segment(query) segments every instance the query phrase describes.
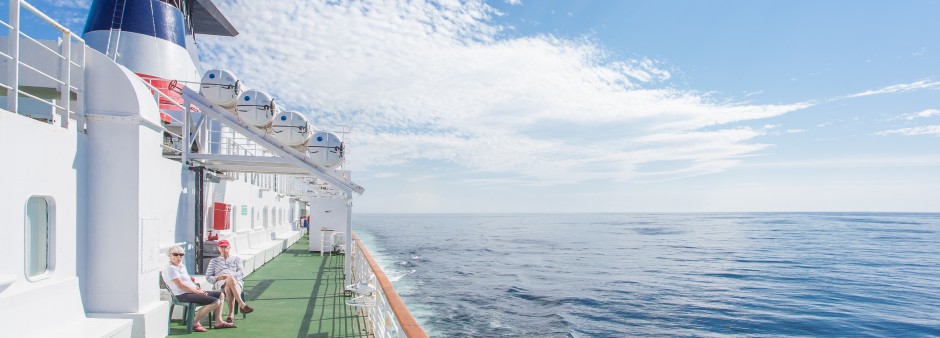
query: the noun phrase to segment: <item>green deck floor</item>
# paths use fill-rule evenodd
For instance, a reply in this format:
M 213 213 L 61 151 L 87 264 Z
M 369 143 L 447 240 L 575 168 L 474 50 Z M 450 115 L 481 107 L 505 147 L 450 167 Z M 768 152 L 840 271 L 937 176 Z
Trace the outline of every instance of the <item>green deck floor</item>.
M 357 315 L 355 309 L 344 304 L 347 297 L 343 297 L 343 255 L 322 256 L 308 251 L 308 240 L 306 236 L 287 250 L 244 279 L 246 302 L 256 310 L 243 319 L 240 313 L 235 318 L 236 329 L 208 329 L 207 321 L 203 318 L 203 325 L 209 330 L 203 333 L 193 332 L 197 337 L 296 337 L 300 338 L 315 337 L 319 338 L 334 337 L 368 337 L 365 318 Z M 185 327 L 179 322 L 174 321 L 169 335 L 186 335 Z M 227 314 L 227 308 L 223 313 L 223 319 Z

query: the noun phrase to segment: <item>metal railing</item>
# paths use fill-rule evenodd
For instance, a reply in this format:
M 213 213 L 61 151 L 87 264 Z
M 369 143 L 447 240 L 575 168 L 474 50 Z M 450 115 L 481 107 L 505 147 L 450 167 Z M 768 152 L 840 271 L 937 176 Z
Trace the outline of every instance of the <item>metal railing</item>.
M 173 133 L 164 126 L 163 129 L 164 137 L 162 145 L 164 157 L 176 159 L 181 158 L 183 146 L 182 143 L 182 136 L 177 133 Z M 158 107 L 162 104 L 168 104 L 180 110 L 184 109 L 182 104 L 175 99 L 169 96 L 162 90 L 156 87 L 152 82 L 155 79 L 140 78 L 143 83 L 152 93 L 154 100 Z M 170 123 L 176 122 L 177 124 L 182 125 L 182 121 L 174 118 L 164 110 L 160 108 L 161 120 L 163 115 L 171 117 Z
M 208 128 L 206 119 L 199 122 L 189 121 L 192 126 L 189 130 L 197 135 L 201 133 L 206 133 L 206 137 L 201 138 L 206 142 L 202 151 L 207 153 L 229 155 L 269 157 L 278 156 L 259 144 L 227 127 L 215 128 Z M 242 179 L 247 183 L 285 195 L 300 195 L 320 197 L 342 197 L 341 193 L 325 182 L 319 182 L 316 178 L 279 174 L 247 173 L 235 174 L 234 179 Z M 177 160 L 181 159 L 183 151 L 183 139 L 182 135 L 184 122 L 174 117 L 171 112 L 164 108 L 159 111 L 170 120 L 163 128 L 164 136 L 162 147 L 164 157 Z M 176 112 L 182 111 L 185 106 L 153 84 L 154 79 L 140 78 L 151 91 L 155 102 L 159 105 L 168 105 Z M 327 131 L 341 134 L 345 137 L 350 131 L 351 127 L 344 125 L 329 125 Z M 169 128 L 179 128 L 179 133 L 172 132 Z M 194 141 L 197 137 L 191 137 L 190 141 Z M 160 79 L 156 81 L 166 81 Z
M 408 337 L 412 338 L 427 337 L 427 335 L 414 318 L 380 267 L 358 237 L 353 233 L 352 239 L 355 243 L 346 254 L 352 255 L 352 262 L 351 272 L 353 281 L 368 281 L 373 274 L 376 285 L 373 293 L 374 301 L 360 308 L 367 316 L 374 337 L 386 338 L 401 337 Z
M 8 29 L 6 45 L 0 55 L 7 64 L 7 76 L 0 81 L 0 87 L 6 90 L 6 109 L 12 112 L 33 117 L 38 120 L 45 119 L 41 113 L 24 111 L 20 105 L 20 98 L 26 98 L 50 107 L 50 115 L 46 122 L 68 128 L 70 120 L 81 121 L 84 117 L 84 90 L 80 86 L 83 76 L 77 81 L 73 80 L 72 66 L 77 67 L 79 75 L 83 75 L 85 67 L 85 41 L 56 21 L 46 15 L 24 0 L 8 0 L 9 14 L 7 21 L 0 20 L 0 24 Z M 62 33 L 55 44 L 58 51 L 46 45 L 54 42 L 42 42 L 21 31 L 21 9 L 25 9 L 50 26 Z M 32 53 L 47 53 L 57 60 L 56 65 L 42 64 L 43 57 Z M 42 98 L 40 92 L 55 89 L 59 94 L 57 98 Z M 78 46 L 77 58 L 73 58 L 72 52 L 73 42 Z M 28 49 L 30 53 L 29 58 L 25 59 L 21 56 L 23 49 Z M 75 103 L 74 109 L 70 102 L 74 91 Z M 21 69 L 28 72 L 21 74 Z M 23 42 L 30 43 L 23 46 Z M 52 83 L 52 87 L 45 87 Z M 50 68 L 56 68 L 53 72 Z
M 202 115 L 199 121 L 182 121 L 174 117 L 174 113 L 182 112 L 185 108 L 180 99 L 172 97 L 166 93 L 175 90 L 172 84 L 166 89 L 159 88 L 154 81 L 165 82 L 165 79 L 141 78 L 144 84 L 151 90 L 154 100 L 161 108 L 161 118 L 168 117 L 170 121 L 164 125 L 163 156 L 172 159 L 181 160 L 184 147 L 182 133 L 187 129 L 185 125 L 189 124 L 189 129 L 193 136 L 187 139 L 194 143 L 198 138 L 204 142 L 202 152 L 211 154 L 268 157 L 276 157 L 277 155 L 254 141 L 227 127 L 210 128 L 206 115 Z M 283 194 L 333 198 L 342 196 L 341 192 L 337 191 L 330 185 L 311 177 L 278 174 L 240 173 L 233 177 L 254 185 Z M 346 141 L 352 129 L 350 125 L 322 125 L 317 129 L 336 133 Z M 180 85 L 194 84 L 180 81 Z M 179 128 L 179 134 L 173 131 Z M 180 114 L 192 116 L 194 114 Z M 199 137 L 203 132 L 205 136 Z

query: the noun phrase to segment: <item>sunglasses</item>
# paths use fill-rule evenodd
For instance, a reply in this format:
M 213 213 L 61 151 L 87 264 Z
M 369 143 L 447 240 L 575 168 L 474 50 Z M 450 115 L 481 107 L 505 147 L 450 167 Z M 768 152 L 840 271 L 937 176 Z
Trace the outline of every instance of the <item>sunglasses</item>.
M 172 253 L 173 256 L 177 256 L 180 257 L 185 256 L 185 253 Z

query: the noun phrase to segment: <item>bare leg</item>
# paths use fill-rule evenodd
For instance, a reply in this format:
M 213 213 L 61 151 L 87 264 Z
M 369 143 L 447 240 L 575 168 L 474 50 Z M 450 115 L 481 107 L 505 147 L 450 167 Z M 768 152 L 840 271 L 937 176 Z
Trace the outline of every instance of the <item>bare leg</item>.
M 214 304 L 217 304 L 215 308 L 216 308 L 215 314 L 216 326 L 220 326 L 221 324 L 225 322 L 222 320 L 222 305 L 225 300 L 225 295 L 223 292 L 220 296 L 219 301 Z
M 241 297 L 241 291 L 242 291 L 237 282 L 235 282 L 234 278 L 227 278 L 225 286 L 226 290 L 231 290 L 230 296 L 238 303 L 239 307 L 244 307 L 246 304 Z
M 203 316 L 204 316 L 210 312 L 215 310 L 220 309 L 221 304 L 220 300 L 216 302 L 208 305 L 202 306 L 195 316 L 194 319 L 194 324 L 199 323 Z
M 227 284 L 223 286 L 224 292 L 226 296 L 226 302 L 228 309 L 228 317 L 234 317 L 234 306 L 235 304 L 234 299 L 235 299 L 232 294 L 232 288 L 227 285 L 229 283 L 225 283 Z

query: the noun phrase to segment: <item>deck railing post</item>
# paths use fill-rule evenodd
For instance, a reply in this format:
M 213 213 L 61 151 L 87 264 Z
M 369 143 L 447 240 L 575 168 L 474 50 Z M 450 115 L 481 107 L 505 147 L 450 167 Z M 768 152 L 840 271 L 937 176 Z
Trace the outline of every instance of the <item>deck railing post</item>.
M 75 108 L 77 129 L 84 132 L 86 127 L 85 110 L 84 102 L 85 94 L 85 84 L 80 82 L 80 85 L 76 85 L 76 101 Z M 80 64 L 76 65 L 80 70 L 81 74 L 84 74 L 86 67 L 86 45 L 84 40 L 80 39 L 76 39 L 79 50 L 77 54 L 81 57 Z M 82 81 L 84 80 L 84 76 L 82 76 Z
M 352 207 L 353 206 L 351 192 L 348 192 L 346 199 L 346 227 L 345 246 L 347 252 L 344 254 L 345 276 L 345 285 L 352 285 L 351 277 L 352 278 L 351 270 L 352 264 L 352 256 L 349 249 L 352 247 L 352 231 L 351 227 Z
M 61 125 L 64 128 L 68 128 L 69 124 L 70 112 L 71 75 L 71 32 L 68 30 L 64 30 L 62 39 L 63 41 L 60 47 L 60 51 L 63 55 L 61 73 L 63 83 L 61 93 L 61 98 L 63 110 L 61 116 L 62 120 Z
M 8 92 L 7 108 L 10 112 L 17 113 L 18 107 L 19 85 L 18 81 L 19 73 L 19 37 L 20 27 L 19 23 L 20 7 L 20 0 L 16 0 L 9 3 L 9 23 L 11 27 L 8 38 L 8 49 L 12 59 L 8 65 L 8 69 L 10 90 Z
M 188 160 L 189 162 L 191 148 L 190 143 L 190 113 L 191 101 L 187 96 L 184 100 L 184 103 L 182 111 L 182 127 L 181 154 L 181 162 L 185 165 L 189 165 Z

